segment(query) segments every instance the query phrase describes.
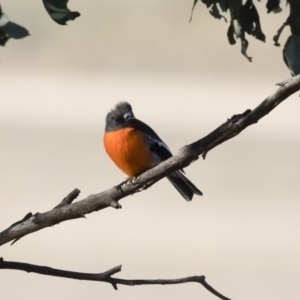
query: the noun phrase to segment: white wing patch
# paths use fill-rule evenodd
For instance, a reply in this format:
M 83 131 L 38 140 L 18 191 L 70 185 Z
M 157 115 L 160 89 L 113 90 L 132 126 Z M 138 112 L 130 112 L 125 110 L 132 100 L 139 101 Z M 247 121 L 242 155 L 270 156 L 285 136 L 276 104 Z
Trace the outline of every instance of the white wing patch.
M 149 146 L 151 149 L 151 144 L 155 147 L 161 148 L 162 152 L 166 152 L 171 154 L 169 155 L 172 155 L 171 151 L 167 145 L 162 141 L 160 139 L 156 139 L 155 137 L 148 135 L 148 140 L 150 145 Z M 158 164 L 164 160 L 159 153 L 157 153 L 153 152 L 153 166 L 154 166 Z
M 153 143 L 158 145 L 160 147 L 165 149 L 169 152 L 171 153 L 171 150 L 169 148 L 163 141 L 155 139 L 154 137 L 148 135 L 149 140 Z

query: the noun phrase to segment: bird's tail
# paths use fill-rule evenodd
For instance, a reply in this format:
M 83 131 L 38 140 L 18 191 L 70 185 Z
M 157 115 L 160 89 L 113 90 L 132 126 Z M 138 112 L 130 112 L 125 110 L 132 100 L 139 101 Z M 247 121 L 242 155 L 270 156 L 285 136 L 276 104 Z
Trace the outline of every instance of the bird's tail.
M 179 171 L 176 171 L 167 176 L 168 179 L 177 190 L 185 199 L 185 200 L 190 201 L 192 200 L 194 194 L 202 196 L 203 194 L 184 174 Z

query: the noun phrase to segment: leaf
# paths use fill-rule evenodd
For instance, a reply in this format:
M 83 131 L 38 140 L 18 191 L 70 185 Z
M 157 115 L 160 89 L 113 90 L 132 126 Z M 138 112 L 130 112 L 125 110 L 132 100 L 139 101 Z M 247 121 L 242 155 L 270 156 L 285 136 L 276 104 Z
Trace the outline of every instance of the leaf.
M 229 5 L 226 0 L 218 0 L 220 7 L 223 12 L 226 12 L 228 10 L 229 6 Z
M 283 10 L 280 7 L 280 0 L 268 0 L 266 5 L 267 11 L 267 13 L 270 13 L 272 11 L 275 13 L 281 12 Z
M 252 62 L 252 57 L 249 57 L 247 54 L 248 42 L 246 38 L 245 37 L 245 32 L 244 30 L 237 19 L 235 18 L 235 14 L 233 13 L 232 12 L 231 17 L 232 17 L 230 25 L 227 32 L 227 36 L 230 44 L 233 45 L 236 43 L 235 36 L 241 40 L 241 53 L 247 58 L 249 62 Z
M 273 38 L 274 44 L 276 46 L 280 46 L 279 41 L 278 43 L 281 34 L 283 30 L 285 27 L 286 26 L 288 25 L 288 19 L 278 30 L 276 34 Z
M 247 0 L 245 4 L 240 7 L 239 14 L 238 14 L 241 25 L 244 31 L 252 35 L 257 39 L 262 41 L 265 42 L 265 36 L 263 32 L 262 31 L 260 23 L 259 15 L 252 1 L 253 0 Z
M 300 74 L 300 59 L 299 61 L 300 53 L 300 36 L 295 35 L 291 35 L 287 40 L 283 50 L 283 57 L 284 61 L 289 69 L 290 69 L 292 77 L 297 75 Z
M 0 27 L 0 46 L 5 46 L 6 42 L 10 39 L 9 38 L 3 30 L 2 31 Z
M 232 45 L 236 44 L 236 41 L 234 37 L 234 28 L 232 23 L 231 23 L 227 31 L 227 35 L 228 39 L 230 45 Z
M 29 33 L 27 29 L 15 23 L 10 21 L 6 15 L 2 12 L 2 9 L 0 5 L 0 46 L 4 46 L 9 39 L 9 38 L 20 39 L 25 37 L 29 35 Z
M 189 22 L 193 21 L 192 20 L 194 9 L 198 1 L 199 0 L 194 0 L 193 6 L 192 9 L 190 18 Z
M 226 20 L 225 16 L 221 15 L 217 6 L 215 2 L 212 6 L 212 7 L 209 12 L 210 12 L 211 15 L 217 19 L 219 19 L 224 18 L 224 19 L 227 24 L 227 18 Z
M 252 57 L 250 57 L 247 55 L 247 51 L 248 45 L 249 44 L 247 40 L 243 35 L 241 38 L 241 53 L 247 58 L 249 62 L 252 62 Z
M 12 22 L 8 22 L 6 25 L 1 27 L 2 30 L 10 37 L 16 39 L 20 39 L 25 37 L 29 35 L 29 33 L 27 29 L 17 24 Z
M 226 18 L 222 15 L 219 12 L 219 8 L 218 10 L 217 4 L 219 4 L 222 11 L 225 12 L 226 12 L 229 7 L 227 2 L 225 1 L 227 0 L 201 0 L 206 6 L 208 8 L 212 7 L 209 12 L 210 12 L 211 15 L 217 19 L 219 19 L 224 18 L 225 22 L 227 22 Z M 196 5 L 197 5 L 198 1 L 199 0 L 194 0 L 191 15 L 189 22 L 193 21 L 192 20 L 193 13 Z
M 43 0 L 43 3 L 45 8 L 52 19 L 57 23 L 61 25 L 66 25 L 66 22 L 70 20 L 74 20 L 81 15 L 80 14 L 79 12 L 73 12 L 69 10 L 67 6 L 68 0 Z
M 208 8 L 212 5 L 218 2 L 220 0 L 201 0 L 207 7 Z

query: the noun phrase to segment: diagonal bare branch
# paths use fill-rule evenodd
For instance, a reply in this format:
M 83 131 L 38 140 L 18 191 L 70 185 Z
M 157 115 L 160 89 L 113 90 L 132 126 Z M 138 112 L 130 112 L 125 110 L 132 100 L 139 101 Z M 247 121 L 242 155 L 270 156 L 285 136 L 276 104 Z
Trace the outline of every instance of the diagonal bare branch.
M 82 280 L 94 281 L 110 283 L 117 290 L 117 284 L 124 285 L 132 286 L 141 285 L 170 285 L 187 283 L 192 282 L 199 283 L 210 292 L 214 295 L 218 297 L 223 300 L 231 300 L 217 291 L 206 282 L 205 276 L 192 276 L 183 278 L 173 279 L 146 279 L 142 280 L 132 279 L 125 279 L 110 277 L 113 275 L 121 271 L 121 265 L 120 265 L 102 273 L 85 273 L 62 270 L 48 267 L 18 262 L 6 261 L 2 258 L 0 258 L 0 269 L 7 269 L 18 270 L 52 276 L 59 277 Z
M 180 149 L 177 154 L 153 168 L 140 175 L 133 185 L 123 184 L 118 188 L 114 187 L 102 192 L 88 197 L 80 201 L 72 203 L 74 199 L 71 197 L 72 201 L 60 204 L 49 212 L 32 214 L 20 221 L 15 223 L 0 233 L 0 246 L 31 233 L 56 224 L 69 220 L 83 217 L 87 214 L 109 207 L 118 209 L 122 206 L 117 202 L 127 196 L 136 193 L 145 187 L 149 187 L 154 182 L 156 182 L 172 172 L 187 166 L 201 155 L 205 158 L 206 154 L 215 147 L 237 135 L 249 126 L 256 123 L 270 112 L 291 95 L 300 89 L 300 74 L 290 79 L 278 84 L 280 88 L 268 97 L 252 111 L 248 109 L 244 113 L 233 116 L 212 132 L 203 138 L 195 142 Z

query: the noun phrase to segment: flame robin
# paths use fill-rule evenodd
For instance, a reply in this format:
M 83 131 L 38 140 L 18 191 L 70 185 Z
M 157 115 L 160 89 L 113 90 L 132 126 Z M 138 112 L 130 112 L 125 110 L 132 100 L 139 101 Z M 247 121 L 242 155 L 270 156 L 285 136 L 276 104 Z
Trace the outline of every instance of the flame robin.
M 130 104 L 126 102 L 121 102 L 112 110 L 106 115 L 106 124 L 104 138 L 104 147 L 109 156 L 118 167 L 132 179 L 140 174 L 172 156 L 170 149 L 168 147 L 150 127 L 141 121 L 135 118 Z M 167 176 L 168 179 L 182 196 L 188 201 L 192 200 L 194 194 L 202 196 L 202 192 L 189 180 L 184 176 L 183 171 L 178 170 Z

